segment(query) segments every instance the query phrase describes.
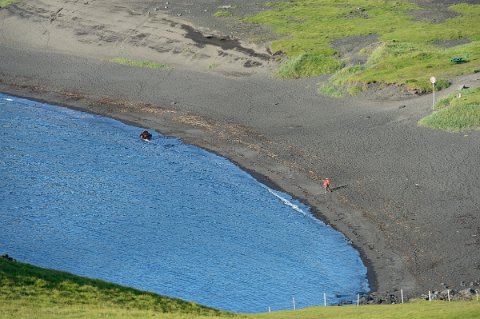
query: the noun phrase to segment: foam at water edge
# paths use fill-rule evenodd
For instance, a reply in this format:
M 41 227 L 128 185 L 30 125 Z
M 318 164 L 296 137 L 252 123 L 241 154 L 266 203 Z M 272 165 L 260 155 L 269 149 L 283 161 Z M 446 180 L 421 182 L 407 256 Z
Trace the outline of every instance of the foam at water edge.
M 232 311 L 259 312 L 269 306 L 274 310 L 289 309 L 294 293 L 298 308 L 317 305 L 321 294 L 326 289 L 330 303 L 355 299 L 357 291 L 368 290 L 366 270 L 358 254 L 343 235 L 316 218 L 307 206 L 283 192 L 270 189 L 225 159 L 197 148 L 156 135 L 152 143 L 145 143 L 138 138 L 139 129 L 108 118 L 0 94 L 0 133 L 16 139 L 0 139 L 0 198 L 2 204 L 0 230 L 1 248 L 25 262 L 119 283 Z

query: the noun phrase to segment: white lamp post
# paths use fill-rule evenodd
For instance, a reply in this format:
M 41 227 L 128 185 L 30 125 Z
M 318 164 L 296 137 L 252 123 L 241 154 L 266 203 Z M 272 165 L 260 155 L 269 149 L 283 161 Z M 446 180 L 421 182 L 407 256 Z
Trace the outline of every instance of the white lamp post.
M 433 98 L 432 109 L 434 109 L 435 103 L 435 87 L 436 79 L 433 75 L 430 79 L 431 84 L 432 82 L 432 86 Z

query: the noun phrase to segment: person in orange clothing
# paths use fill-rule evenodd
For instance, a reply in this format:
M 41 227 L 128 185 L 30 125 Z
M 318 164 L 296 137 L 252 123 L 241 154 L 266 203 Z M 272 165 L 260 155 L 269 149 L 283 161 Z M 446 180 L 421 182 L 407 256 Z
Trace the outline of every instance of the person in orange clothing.
M 325 191 L 325 194 L 327 191 L 331 192 L 330 183 L 331 185 L 331 180 L 330 178 L 326 178 L 324 182 L 323 183 L 323 187 Z

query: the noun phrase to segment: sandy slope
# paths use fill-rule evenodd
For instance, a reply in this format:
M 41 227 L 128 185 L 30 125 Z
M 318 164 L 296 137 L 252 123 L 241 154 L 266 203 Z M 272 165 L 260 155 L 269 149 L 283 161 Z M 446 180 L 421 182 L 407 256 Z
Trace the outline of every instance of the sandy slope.
M 460 289 L 462 282 L 480 282 L 480 132 L 454 134 L 417 127 L 416 122 L 431 111 L 431 96 L 402 100 L 379 100 L 382 96 L 333 99 L 315 95 L 317 79 L 282 81 L 272 79 L 267 70 L 275 64 L 262 47 L 238 42 L 212 30 L 214 25 L 224 32 L 231 30 L 230 22 L 211 18 L 210 14 L 222 1 L 201 1 L 202 5 L 209 4 L 208 11 L 199 10 L 195 1 L 172 1 L 175 5 L 164 11 L 157 1 L 72 1 L 42 0 L 37 2 L 24 1 L 0 11 L 0 91 L 41 99 L 114 117 L 178 137 L 224 155 L 315 207 L 319 216 L 347 235 L 361 251 L 370 268 L 371 283 L 380 291 L 399 289 L 416 292 L 442 288 L 441 283 Z M 172 66 L 166 70 L 137 69 L 107 62 L 112 56 L 154 60 Z M 333 177 L 335 192 L 325 195 L 319 185 L 324 177 Z M 452 90 L 460 84 L 480 85 L 479 74 L 455 80 Z M 204 27 L 195 28 L 194 22 Z

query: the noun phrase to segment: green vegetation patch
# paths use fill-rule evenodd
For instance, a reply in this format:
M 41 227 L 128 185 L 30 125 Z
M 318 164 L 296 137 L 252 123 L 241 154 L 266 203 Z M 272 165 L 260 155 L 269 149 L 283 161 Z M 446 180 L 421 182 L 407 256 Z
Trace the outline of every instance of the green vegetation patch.
M 372 305 L 356 307 L 357 306 L 333 307 L 316 307 L 293 311 L 287 311 L 272 313 L 268 313 L 254 316 L 255 318 L 266 319 L 296 319 L 300 318 L 311 319 L 405 319 L 451 319 L 455 318 L 470 319 L 478 318 L 480 314 L 480 303 L 474 300 L 469 302 L 420 301 L 412 302 L 406 304 L 388 305 Z
M 318 89 L 318 93 L 322 95 L 339 98 L 344 96 L 345 92 L 343 88 L 336 85 L 330 82 L 328 82 L 320 85 Z
M 354 79 L 354 76 L 362 72 L 366 67 L 359 65 L 357 66 L 349 66 L 343 68 L 337 72 L 331 77 L 329 82 L 323 84 L 319 87 L 318 92 L 320 94 L 335 97 L 341 97 L 348 93 L 353 95 L 364 90 L 365 84 L 358 80 Z
M 344 65 L 349 68 L 347 61 L 343 61 L 333 44 L 337 40 L 375 34 L 379 36 L 378 42 L 364 47 L 359 53 L 367 55 L 368 60 L 363 69 L 342 79 L 344 86 L 352 85 L 358 88 L 366 88 L 371 82 L 402 85 L 417 93 L 432 92 L 428 80 L 433 75 L 440 79 L 444 79 L 447 84 L 450 77 L 471 73 L 480 68 L 480 5 L 458 4 L 448 7 L 458 15 L 439 23 L 414 20 L 412 12 L 423 10 L 419 6 L 408 1 L 360 0 L 293 0 L 289 2 L 268 3 L 268 9 L 252 17 L 245 18 L 244 21 L 271 26 L 275 32 L 284 36 L 270 44 L 271 52 L 284 52 L 290 61 L 304 55 L 316 57 L 312 67 L 312 59 L 302 59 L 295 68 L 299 70 L 313 68 L 310 72 L 288 73 L 287 77 L 309 76 L 338 71 Z M 444 43 L 450 41 L 464 44 L 448 48 L 442 47 L 437 43 Z M 450 60 L 456 57 L 462 57 L 466 62 L 457 64 Z M 282 66 L 279 72 L 281 77 L 285 77 Z
M 162 296 L 153 293 L 141 291 L 97 280 L 89 279 L 62 272 L 40 268 L 19 262 L 13 262 L 0 258 L 0 318 L 6 317 L 11 318 L 66 318 L 76 313 L 85 314 L 82 318 L 90 318 L 101 317 L 105 313 L 124 314 L 130 312 L 139 314 L 139 318 L 151 317 L 154 313 L 165 313 L 176 314 L 171 318 L 178 318 L 186 315 L 198 317 L 205 316 L 211 316 L 232 317 L 232 314 L 181 300 Z
M 233 15 L 234 14 L 230 11 L 226 10 L 220 10 L 216 12 L 213 15 L 216 17 L 228 17 Z
M 469 89 L 454 93 L 436 103 L 435 106 L 435 112 L 419 121 L 419 125 L 438 129 L 442 129 L 450 131 L 476 130 L 480 129 L 480 86 L 479 88 Z
M 0 0 L 0 8 L 3 7 L 5 7 L 15 2 L 17 2 L 17 0 Z
M 332 73 L 342 67 L 342 62 L 334 58 L 320 54 L 315 54 L 303 53 L 288 60 L 281 65 L 277 74 L 281 79 L 297 78 L 313 76 Z
M 156 62 L 143 60 L 135 60 L 124 58 L 115 58 L 110 60 L 110 62 L 125 65 L 136 67 L 144 68 L 157 69 L 167 69 L 171 68 L 169 66 L 165 64 L 161 64 Z

